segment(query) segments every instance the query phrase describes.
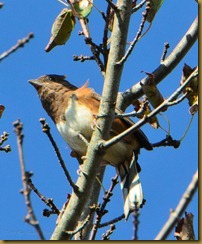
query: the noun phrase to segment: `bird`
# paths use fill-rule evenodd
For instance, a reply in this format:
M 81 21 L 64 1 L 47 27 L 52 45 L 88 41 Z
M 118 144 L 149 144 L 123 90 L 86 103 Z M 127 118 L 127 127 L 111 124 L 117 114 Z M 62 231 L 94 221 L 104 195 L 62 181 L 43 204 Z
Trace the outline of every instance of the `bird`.
M 66 76 L 62 75 L 50 74 L 48 75 L 44 75 L 36 79 L 29 80 L 29 83 L 36 89 L 42 105 L 44 109 L 54 122 L 61 135 L 73 152 L 82 159 L 86 156 L 87 147 L 93 133 L 95 126 L 99 126 L 97 119 L 101 96 L 97 93 L 92 88 L 88 87 L 88 83 L 86 83 L 82 86 L 78 87 L 65 80 Z M 110 165 L 116 168 L 116 170 L 120 178 L 120 184 L 122 192 L 124 205 L 124 211 L 125 219 L 127 220 L 131 212 L 138 208 L 142 207 L 145 201 L 139 175 L 140 167 L 137 160 L 141 148 L 145 148 L 147 150 L 153 150 L 152 146 L 148 139 L 142 130 L 138 129 L 131 134 L 126 136 L 120 141 L 107 149 L 102 159 L 101 165 Z M 110 132 L 110 139 L 126 130 L 135 123 L 127 117 L 123 117 L 115 116 Z M 118 113 L 123 113 L 116 107 L 115 112 Z

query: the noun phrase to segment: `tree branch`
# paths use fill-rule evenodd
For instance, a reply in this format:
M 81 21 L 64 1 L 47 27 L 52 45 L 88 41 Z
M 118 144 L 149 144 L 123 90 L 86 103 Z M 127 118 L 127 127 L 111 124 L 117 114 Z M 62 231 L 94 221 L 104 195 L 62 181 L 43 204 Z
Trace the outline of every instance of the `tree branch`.
M 193 196 L 196 191 L 198 187 L 198 170 L 197 170 L 192 179 L 192 180 L 186 190 L 177 206 L 175 210 L 172 211 L 169 218 L 159 233 L 156 237 L 155 240 L 165 240 L 174 227 L 177 222 L 186 209 L 186 208 L 191 201 Z
M 68 170 L 67 169 L 65 164 L 63 160 L 59 150 L 50 132 L 50 128 L 48 124 L 46 122 L 44 118 L 41 118 L 40 121 L 42 125 L 42 129 L 43 131 L 48 137 L 53 147 L 58 158 L 60 164 L 70 185 L 73 189 L 74 191 L 78 191 L 78 187 L 74 184 L 73 180 L 72 180 Z
M 145 124 L 153 117 L 163 110 L 163 109 L 173 105 L 172 101 L 176 101 L 175 100 L 184 89 L 191 81 L 194 77 L 198 76 L 198 68 L 196 68 L 186 80 L 175 92 L 171 94 L 171 96 L 162 103 L 155 109 L 146 116 L 145 116 L 132 126 L 120 134 L 107 141 L 100 141 L 100 147 L 102 147 L 106 149 L 113 145 L 122 139 L 126 136 L 133 132 Z M 182 100 L 181 98 L 180 101 Z M 184 99 L 184 96 L 183 97 Z
M 19 48 L 25 46 L 23 45 L 27 43 L 31 40 L 30 39 L 34 37 L 34 34 L 33 33 L 29 33 L 28 36 L 20 40 L 18 40 L 18 43 L 12 47 L 7 51 L 3 52 L 0 56 L 0 62 L 14 52 L 19 49 Z
M 27 208 L 28 213 L 26 217 L 25 216 L 25 221 L 34 227 L 41 240 L 43 240 L 45 239 L 39 224 L 34 213 L 31 202 L 30 197 L 31 190 L 30 189 L 28 186 L 28 182 L 30 177 L 31 177 L 31 173 L 26 171 L 25 166 L 23 151 L 22 146 L 24 134 L 23 136 L 22 132 L 23 126 L 21 122 L 18 120 L 13 123 L 15 132 L 17 136 L 17 143 L 18 147 L 20 164 L 22 176 L 23 189 L 22 192 L 25 198 L 25 201 Z
M 72 238 L 66 231 L 75 229 L 80 216 L 85 205 L 87 201 L 93 186 L 98 168 L 103 155 L 102 151 L 98 148 L 97 143 L 99 140 L 108 138 L 111 125 L 114 118 L 114 112 L 116 99 L 122 72 L 123 66 L 121 65 L 117 65 L 116 62 L 124 55 L 126 44 L 128 29 L 129 22 L 131 13 L 132 1 L 126 0 L 118 0 L 117 5 L 119 9 L 118 14 L 116 12 L 114 19 L 114 24 L 111 39 L 111 46 L 107 65 L 104 85 L 102 95 L 102 99 L 100 104 L 99 115 L 106 114 L 110 115 L 106 118 L 106 117 L 99 118 L 99 122 L 100 128 L 99 130 L 96 128 L 93 134 L 89 145 L 87 150 L 86 159 L 83 165 L 83 171 L 86 174 L 81 174 L 77 181 L 77 185 L 81 193 L 79 197 L 73 192 L 69 202 L 60 221 L 56 227 L 52 235 L 51 240 L 66 240 Z
M 159 67 L 152 72 L 151 72 L 154 76 L 155 83 L 157 84 L 161 82 L 179 63 L 181 61 L 197 40 L 198 36 L 198 15 L 188 30 L 180 41 L 169 56 L 161 63 Z M 144 84 L 148 82 L 149 77 L 145 77 L 140 81 L 132 87 L 124 92 L 118 94 L 117 105 L 117 107 L 121 109 L 123 111 L 131 104 L 137 99 L 141 97 L 143 95 L 143 91 L 141 86 L 140 83 Z

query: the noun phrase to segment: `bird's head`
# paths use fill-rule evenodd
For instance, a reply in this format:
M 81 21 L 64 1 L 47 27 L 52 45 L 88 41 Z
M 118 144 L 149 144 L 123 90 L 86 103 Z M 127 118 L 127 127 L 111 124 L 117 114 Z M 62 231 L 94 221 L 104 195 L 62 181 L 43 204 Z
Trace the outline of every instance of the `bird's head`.
M 30 80 L 29 81 L 30 84 L 32 84 L 39 94 L 42 90 L 47 89 L 54 90 L 56 91 L 61 88 L 66 88 L 69 90 L 75 90 L 78 88 L 67 81 L 65 80 L 66 76 L 62 75 L 48 74 L 50 75 L 44 75 L 36 79 Z
M 49 115 L 49 117 L 50 115 L 55 122 L 56 120 L 56 111 L 59 111 L 57 110 L 63 106 L 61 105 L 65 103 L 63 102 L 68 99 L 67 93 L 68 95 L 70 91 L 74 91 L 78 88 L 65 80 L 65 76 L 63 75 L 59 75 L 51 74 L 49 75 L 45 75 L 38 78 L 37 79 L 29 80 L 29 83 L 32 84 L 37 91 L 43 107 Z

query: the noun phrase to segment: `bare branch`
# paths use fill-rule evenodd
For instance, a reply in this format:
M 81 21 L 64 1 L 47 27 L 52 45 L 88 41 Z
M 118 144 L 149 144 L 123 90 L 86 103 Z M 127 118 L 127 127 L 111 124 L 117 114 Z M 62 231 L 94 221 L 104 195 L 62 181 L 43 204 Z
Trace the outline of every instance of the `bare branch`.
M 157 69 L 150 73 L 154 74 L 155 79 L 155 83 L 157 84 L 163 80 L 179 63 L 181 61 L 197 40 L 198 36 L 198 16 L 197 16 L 193 23 L 172 52 L 160 65 Z M 148 81 L 149 77 L 145 77 L 140 81 L 132 87 L 124 92 L 125 93 L 119 93 L 118 96 L 117 103 L 117 107 L 123 111 L 131 104 L 137 99 L 141 97 L 143 94 L 143 90 L 140 84 L 140 83 L 144 84 Z
M 95 210 L 96 212 L 97 206 L 93 206 L 91 207 L 90 208 L 90 212 L 87 216 L 85 220 L 83 222 L 78 228 L 73 231 L 67 231 L 68 236 L 69 235 L 73 235 L 77 234 L 77 233 L 82 231 L 86 226 L 90 220 L 92 215 Z
M 111 197 L 113 194 L 112 192 L 114 188 L 118 182 L 118 175 L 116 175 L 113 179 L 112 177 L 112 182 L 110 187 L 108 191 L 105 194 L 103 198 L 103 202 L 101 206 L 96 212 L 97 214 L 95 223 L 94 223 L 90 238 L 89 240 L 95 240 L 96 235 L 98 230 L 98 225 L 99 227 L 102 218 L 108 211 L 106 210 L 106 206 L 108 202 L 109 202 Z
M 132 126 L 120 134 L 107 141 L 100 141 L 100 147 L 107 148 L 113 145 L 122 139 L 129 134 L 133 132 L 145 124 L 153 117 L 166 108 L 173 105 L 173 104 L 169 102 L 175 101 L 176 98 L 181 94 L 184 89 L 190 82 L 193 78 L 198 76 L 198 68 L 196 68 L 186 80 L 176 91 L 171 94 L 171 96 L 162 103 L 159 106 L 146 116 L 145 116 L 140 120 Z
M 132 9 L 132 13 L 136 12 L 137 11 L 141 8 L 143 7 L 147 0 L 142 0 L 141 2 Z
M 4 142 L 8 140 L 9 133 L 5 132 L 4 131 L 2 135 L 0 135 L 0 150 L 1 151 L 3 151 L 7 153 L 11 151 L 11 149 L 10 145 L 7 145 L 3 147 L 1 147 L 2 146 Z
M 142 13 L 143 17 L 138 31 L 134 39 L 131 43 L 126 53 L 121 59 L 122 60 L 120 60 L 116 63 L 119 64 L 126 62 L 127 59 L 132 52 L 136 44 L 141 37 L 142 32 L 146 21 L 149 10 L 150 10 L 149 2 L 148 0 L 146 7 L 146 11 Z
M 125 218 L 125 214 L 123 214 L 109 221 L 102 223 L 98 225 L 98 228 L 102 228 L 107 226 L 111 224 L 113 224 L 120 221 Z
M 133 240 L 138 240 L 138 234 L 139 222 L 139 218 L 138 220 L 139 216 L 139 210 L 137 206 L 137 203 L 135 209 L 133 213 L 134 221 L 133 219 L 134 229 L 134 233 Z
M 19 156 L 20 164 L 21 168 L 22 180 L 23 186 L 23 190 L 22 192 L 25 198 L 25 202 L 27 207 L 28 213 L 26 217 L 25 216 L 25 221 L 34 227 L 39 236 L 41 240 L 44 240 L 45 239 L 39 224 L 34 213 L 33 208 L 31 202 L 30 195 L 31 191 L 28 185 L 28 182 L 32 174 L 31 173 L 26 171 L 25 169 L 25 165 L 23 151 L 22 147 L 24 135 L 22 133 L 23 127 L 22 123 L 18 120 L 13 123 L 15 132 L 17 136 L 17 141 Z
M 106 233 L 102 235 L 102 240 L 110 240 L 109 236 L 113 233 L 116 228 L 114 224 L 111 224 L 110 227 L 110 229 L 106 231 Z
M 87 56 L 81 55 L 79 56 L 73 55 L 73 60 L 75 61 L 79 61 L 83 62 L 87 60 L 95 60 L 95 57 L 93 56 Z
M 78 192 L 78 187 L 74 184 L 73 180 L 72 180 L 70 175 L 63 160 L 59 150 L 50 132 L 50 128 L 48 124 L 46 123 L 45 119 L 41 118 L 40 121 L 42 125 L 42 129 L 43 131 L 48 137 L 53 147 L 58 158 L 60 164 L 70 185 L 74 190 L 74 191 Z
M 114 11 L 117 11 L 118 9 L 118 7 L 110 0 L 106 0 L 106 1 Z
M 58 216 L 60 213 L 60 212 L 53 202 L 53 199 L 47 198 L 44 197 L 34 185 L 31 179 L 32 178 L 29 178 L 27 183 L 28 183 L 29 186 L 37 195 L 46 205 L 52 209 L 52 213 L 56 213 Z
M 110 117 L 100 119 L 100 128 L 102 131 L 102 133 L 96 128 L 93 134 L 89 145 L 87 150 L 86 159 L 83 165 L 83 170 L 87 174 L 79 176 L 77 183 L 79 187 L 81 193 L 79 200 L 74 191 L 62 217 L 60 221 L 56 227 L 52 235 L 51 240 L 66 240 L 72 238 L 65 232 L 75 228 L 85 205 L 92 189 L 99 166 L 101 160 L 103 155 L 102 150 L 98 149 L 97 143 L 99 140 L 108 138 L 110 130 L 111 125 L 114 117 L 115 104 L 123 67 L 122 65 L 117 65 L 116 62 L 124 55 L 126 44 L 129 23 L 131 14 L 132 0 L 117 0 L 117 6 L 119 9 L 119 15 L 115 14 L 114 21 L 113 29 L 111 37 L 111 44 L 108 61 L 106 69 L 105 79 L 104 86 L 102 94 L 102 99 L 100 104 L 99 115 L 106 114 Z M 120 48 L 116 48 L 118 44 Z
M 180 140 L 174 140 L 170 135 L 166 135 L 166 138 L 159 142 L 155 143 L 152 144 L 153 149 L 155 147 L 170 146 L 175 147 L 173 148 L 178 148 L 180 145 Z
M 19 40 L 17 44 L 12 47 L 7 51 L 3 52 L 0 56 L 0 62 L 11 54 L 19 49 L 19 48 L 24 47 L 24 45 L 30 41 L 30 39 L 34 37 L 34 34 L 33 33 L 29 33 L 27 37 L 26 37 L 21 40 Z
M 184 193 L 182 197 L 175 210 L 172 211 L 169 218 L 161 230 L 156 237 L 155 240 L 165 240 L 170 233 L 181 216 L 184 212 L 190 202 L 191 202 L 192 198 L 198 187 L 198 170 L 197 170 L 192 179 L 192 180 Z

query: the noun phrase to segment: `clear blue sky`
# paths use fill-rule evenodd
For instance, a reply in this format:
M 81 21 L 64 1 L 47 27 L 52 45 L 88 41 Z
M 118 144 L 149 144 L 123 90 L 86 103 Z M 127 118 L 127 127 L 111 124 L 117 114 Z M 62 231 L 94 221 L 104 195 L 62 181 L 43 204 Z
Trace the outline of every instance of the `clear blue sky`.
M 27 45 L 11 55 L 0 63 L 0 104 L 4 105 L 6 109 L 0 121 L 0 135 L 4 130 L 10 133 L 8 142 L 12 148 L 12 153 L 0 153 L 0 193 L 1 197 L 0 218 L 0 239 L 9 240 L 34 240 L 39 239 L 33 228 L 22 220 L 27 212 L 23 196 L 19 192 L 22 186 L 16 139 L 12 124 L 18 117 L 24 123 L 24 153 L 27 170 L 33 171 L 34 175 L 32 179 L 35 184 L 46 197 L 54 198 L 55 203 L 60 209 L 66 199 L 66 194 L 72 192 L 57 161 L 56 157 L 46 136 L 42 133 L 39 118 L 45 117 L 52 129 L 52 133 L 60 149 L 68 168 L 71 172 L 73 179 L 76 180 L 77 162 L 69 156 L 70 151 L 48 116 L 42 108 L 40 102 L 34 89 L 27 81 L 45 74 L 66 74 L 68 80 L 78 86 L 83 85 L 87 79 L 96 92 L 101 93 L 102 89 L 103 79 L 96 65 L 93 61 L 81 63 L 72 61 L 73 54 L 79 54 L 90 55 L 89 48 L 84 44 L 83 37 L 76 35 L 80 29 L 79 23 L 77 23 L 69 41 L 65 46 L 57 47 L 47 54 L 44 49 L 49 39 L 52 22 L 64 6 L 56 0 L 28 0 L 13 1 L 3 0 L 5 6 L 0 11 L 1 30 L 0 35 L 0 53 L 5 51 L 30 32 L 34 33 L 35 37 Z M 140 175 L 147 203 L 140 212 L 139 239 L 153 240 L 169 216 L 169 210 L 175 208 L 197 168 L 198 158 L 198 118 L 196 114 L 188 134 L 179 149 L 167 148 L 160 148 L 149 152 L 142 150 L 139 159 L 142 170 Z M 145 76 L 141 71 L 151 72 L 159 65 L 164 43 L 168 41 L 170 45 L 169 54 L 179 41 L 194 20 L 197 14 L 197 5 L 195 1 L 183 1 L 165 0 L 153 23 L 152 28 L 137 45 L 124 70 L 120 87 L 120 91 L 124 91 Z M 176 139 L 181 138 L 189 122 L 190 117 L 186 100 L 178 106 L 170 108 L 165 114 L 169 119 L 171 126 L 171 135 Z M 164 97 L 168 97 L 179 85 L 183 64 L 186 63 L 193 67 L 197 66 L 197 45 L 195 44 L 188 55 L 181 62 L 172 74 L 167 77 L 159 86 Z M 34 209 L 46 238 L 48 240 L 55 226 L 56 217 L 44 218 L 41 211 L 46 207 L 33 192 L 32 197 Z M 112 240 L 118 240 L 131 239 L 133 234 L 132 217 L 126 222 L 122 221 L 116 225 L 117 229 L 111 237 Z M 94 8 L 89 18 L 90 27 L 93 41 L 99 43 L 101 39 L 103 20 Z M 120 189 L 118 185 L 108 208 L 113 218 L 122 214 L 122 202 Z M 157 142 L 165 137 L 164 131 L 156 130 L 147 125 L 142 128 L 147 135 L 151 142 Z M 197 238 L 198 230 L 198 198 L 197 193 L 186 211 L 194 213 L 194 225 Z M 139 22 L 141 18 L 140 14 L 133 15 L 128 41 L 132 40 L 137 31 Z M 107 189 L 110 184 L 110 180 L 115 174 L 115 169 L 109 166 L 106 173 L 104 184 Z M 99 9 L 104 10 L 106 5 L 104 0 L 94 1 Z M 160 122 L 166 129 L 167 125 L 163 117 L 159 117 Z M 101 235 L 105 230 L 101 229 L 96 239 L 101 239 Z M 174 240 L 173 233 L 168 238 Z M 103 221 L 110 220 L 106 216 Z

